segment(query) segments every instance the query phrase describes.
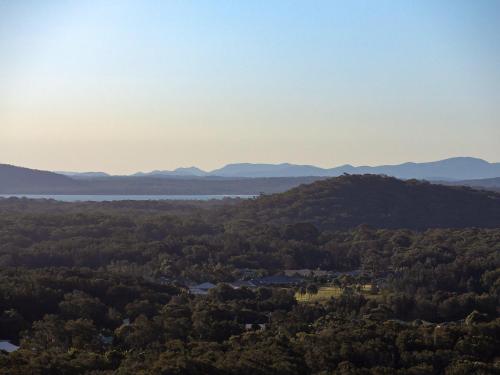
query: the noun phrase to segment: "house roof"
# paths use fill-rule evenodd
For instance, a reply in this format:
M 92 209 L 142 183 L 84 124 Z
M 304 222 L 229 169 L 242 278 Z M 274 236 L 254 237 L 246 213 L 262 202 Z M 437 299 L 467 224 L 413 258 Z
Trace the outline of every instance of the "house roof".
M 303 279 L 299 277 L 294 277 L 283 275 L 276 275 L 274 276 L 269 276 L 256 279 L 252 279 L 251 282 L 257 285 L 270 285 L 277 284 L 275 285 L 281 284 L 285 285 L 286 284 L 292 284 L 299 283 L 303 281 Z
M 293 276 L 297 275 L 305 277 L 312 276 L 327 276 L 333 274 L 333 271 L 322 270 L 316 269 L 287 269 L 283 271 L 286 276 Z
M 255 287 L 255 285 L 253 282 L 245 280 L 239 280 L 229 283 L 230 286 L 237 289 L 237 288 L 246 287 Z
M 8 341 L 0 341 L 0 351 L 5 351 L 9 353 L 13 352 L 19 349 L 19 346 L 13 344 Z
M 204 282 L 204 283 L 197 285 L 191 288 L 194 289 L 198 289 L 207 290 L 215 287 L 216 285 L 212 283 L 208 282 Z
M 362 274 L 362 270 L 358 269 L 357 270 L 347 271 L 338 271 L 334 272 L 333 276 L 344 276 L 342 275 L 351 276 L 360 276 L 358 275 Z

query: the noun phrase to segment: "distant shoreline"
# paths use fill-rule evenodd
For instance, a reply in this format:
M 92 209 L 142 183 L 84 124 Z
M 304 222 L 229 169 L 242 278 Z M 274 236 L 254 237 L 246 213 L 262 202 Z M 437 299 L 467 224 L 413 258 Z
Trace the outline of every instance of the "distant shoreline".
M 212 200 L 233 199 L 249 199 L 257 197 L 257 195 L 241 195 L 225 194 L 203 195 L 196 194 L 186 195 L 175 194 L 163 195 L 137 194 L 132 195 L 110 194 L 35 194 L 0 194 L 0 199 L 17 198 L 54 200 L 62 202 L 98 202 L 121 201 L 147 201 L 170 200 L 181 201 L 185 200 L 202 201 Z

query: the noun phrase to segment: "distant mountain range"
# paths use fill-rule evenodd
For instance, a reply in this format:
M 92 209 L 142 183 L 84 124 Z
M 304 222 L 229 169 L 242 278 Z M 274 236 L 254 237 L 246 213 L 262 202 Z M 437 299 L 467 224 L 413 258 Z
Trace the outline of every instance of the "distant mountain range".
M 73 172 L 61 171 L 57 171 L 53 173 L 55 173 L 63 175 L 74 178 L 93 178 L 106 177 L 110 177 L 111 175 L 107 173 L 103 172 Z
M 487 190 L 500 191 L 500 177 L 496 177 L 498 178 L 480 179 L 469 180 L 451 181 L 440 181 L 439 183 L 447 185 L 462 186 L 467 186 L 478 189 L 483 189 Z
M 221 168 L 210 171 L 204 171 L 196 167 L 179 168 L 172 171 L 160 170 L 149 172 L 139 172 L 133 175 L 137 177 L 202 177 L 213 176 L 233 178 L 294 177 L 335 177 L 344 174 L 380 174 L 405 179 L 415 178 L 419 179 L 451 181 L 500 177 L 500 163 L 490 163 L 481 159 L 469 157 L 457 157 L 438 161 L 421 163 L 410 162 L 394 165 L 368 166 L 358 166 L 346 165 L 330 168 L 322 168 L 310 165 L 299 165 L 287 163 L 279 164 L 261 164 L 245 163 L 229 164 Z M 104 177 L 108 174 L 92 172 L 81 174 L 73 172 L 64 172 L 64 174 L 74 177 Z
M 111 176 L 103 172 L 88 172 L 84 173 L 68 172 L 58 173 L 28 169 L 4 164 L 0 164 L 0 194 L 166 194 L 253 194 L 282 192 L 302 184 L 345 174 L 374 174 L 385 175 L 402 179 L 426 179 L 436 183 L 452 185 L 463 185 L 491 190 L 500 190 L 500 163 L 489 163 L 481 159 L 462 157 L 427 163 L 407 163 L 396 165 L 369 167 L 344 166 L 328 169 L 305 165 L 281 164 L 232 164 L 210 172 L 205 172 L 198 168 L 179 168 L 173 171 L 155 171 L 148 173 L 138 173 L 131 176 Z
M 396 165 L 368 166 L 357 166 L 347 165 L 331 168 L 321 168 L 309 165 L 280 164 L 276 165 L 270 164 L 231 164 L 217 170 L 210 172 L 210 174 L 228 177 L 269 177 L 314 176 L 335 177 L 344 174 L 380 174 L 405 179 L 412 178 L 434 180 L 461 180 L 500 177 L 500 163 L 490 163 L 481 159 L 466 157 L 457 157 L 433 162 L 415 163 L 410 162 Z
M 92 195 L 96 194 L 111 195 L 219 195 L 257 195 L 261 193 L 271 193 L 282 192 L 301 184 L 314 182 L 320 177 L 261 178 L 233 178 L 215 177 L 179 176 L 162 177 L 154 176 L 103 176 L 99 174 L 86 174 L 71 176 L 63 175 L 51 172 L 35 170 L 8 165 L 0 164 L 0 194 L 71 194 Z
M 150 172 L 145 173 L 143 172 L 139 172 L 132 175 L 134 176 L 142 177 L 147 176 L 156 176 L 160 177 L 167 176 L 167 177 L 172 176 L 183 176 L 200 177 L 209 175 L 209 173 L 202 170 L 196 167 L 190 167 L 186 168 L 178 168 L 173 171 L 167 171 L 163 170 L 163 171 L 157 170 Z

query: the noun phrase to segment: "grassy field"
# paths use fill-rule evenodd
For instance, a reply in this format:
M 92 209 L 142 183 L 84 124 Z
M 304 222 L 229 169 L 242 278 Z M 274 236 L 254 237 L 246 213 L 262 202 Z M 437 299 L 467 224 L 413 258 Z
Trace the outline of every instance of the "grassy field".
M 310 293 L 302 294 L 296 292 L 295 297 L 298 302 L 312 302 L 331 299 L 329 298 L 334 297 L 339 297 L 342 293 L 342 289 L 334 286 L 326 286 L 318 288 L 318 294 L 308 294 Z
M 307 293 L 303 294 L 299 293 L 295 293 L 295 297 L 297 301 L 302 303 L 311 302 L 316 302 L 325 301 L 333 297 L 339 297 L 342 293 L 342 288 L 334 286 L 323 286 L 318 289 L 318 294 L 311 294 Z M 361 286 L 360 291 L 367 299 L 375 298 L 381 294 L 378 293 L 371 293 L 371 286 Z

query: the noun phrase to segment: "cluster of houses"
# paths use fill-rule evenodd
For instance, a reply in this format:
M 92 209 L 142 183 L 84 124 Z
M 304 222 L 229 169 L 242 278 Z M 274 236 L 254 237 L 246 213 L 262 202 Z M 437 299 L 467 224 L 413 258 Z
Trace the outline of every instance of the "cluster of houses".
M 280 286 L 284 287 L 297 285 L 303 282 L 304 278 L 294 276 L 280 275 L 273 276 L 269 276 L 251 279 L 252 280 L 239 280 L 232 282 L 226 284 L 235 289 L 239 289 L 243 287 L 250 288 L 255 288 L 263 286 Z M 216 284 L 209 282 L 205 282 L 200 284 L 191 286 L 189 288 L 189 293 L 196 295 L 203 295 L 207 294 L 209 290 L 216 287 Z
M 361 270 L 355 270 L 343 272 L 307 269 L 294 269 L 284 270 L 282 274 L 270 276 L 263 276 L 259 277 L 257 270 L 247 269 L 239 269 L 241 279 L 233 282 L 225 283 L 234 289 L 246 288 L 271 287 L 290 287 L 299 285 L 310 279 L 320 278 L 333 279 L 342 276 L 348 276 L 357 277 L 363 274 Z M 204 295 L 208 294 L 209 290 L 214 288 L 218 285 L 210 282 L 204 282 L 200 284 L 193 284 L 186 280 L 175 280 L 175 282 L 186 285 L 190 294 L 197 295 Z M 16 351 L 20 347 L 6 340 L 0 340 L 0 350 L 9 353 Z M 247 323 L 244 330 L 266 330 L 266 324 L 259 323 Z M 113 337 L 101 334 L 100 339 L 103 344 L 110 345 L 113 341 Z M 174 281 L 161 276 L 156 282 L 163 284 L 168 284 Z M 130 319 L 123 319 L 123 327 L 131 324 Z
M 249 269 L 238 269 L 240 280 L 225 283 L 235 289 L 244 287 L 248 288 L 269 287 L 290 287 L 299 285 L 308 280 L 321 278 L 322 279 L 331 280 L 343 276 L 357 277 L 363 275 L 363 271 L 359 269 L 348 271 L 333 271 L 314 269 L 290 269 L 284 270 L 279 274 L 271 276 L 259 276 L 259 270 Z M 216 284 L 207 281 L 199 284 L 192 283 L 191 281 L 182 279 L 169 279 L 161 277 L 155 281 L 161 284 L 165 284 L 174 283 L 186 286 L 190 294 L 197 295 L 206 295 L 210 289 L 216 288 Z
M 256 270 L 244 269 L 239 271 L 243 279 L 226 283 L 228 285 L 235 289 L 238 289 L 243 287 L 250 288 L 256 288 L 265 286 L 270 287 L 274 286 L 279 287 L 288 287 L 300 285 L 308 279 L 319 278 L 324 278 L 331 279 L 342 276 L 349 276 L 356 277 L 362 275 L 362 270 L 356 270 L 340 272 L 341 271 L 334 271 L 307 269 L 294 269 L 284 270 L 281 274 L 270 276 L 256 277 Z M 189 293 L 196 295 L 206 295 L 210 289 L 216 287 L 216 284 L 209 282 L 202 282 L 204 283 L 193 285 L 188 284 Z

